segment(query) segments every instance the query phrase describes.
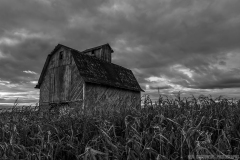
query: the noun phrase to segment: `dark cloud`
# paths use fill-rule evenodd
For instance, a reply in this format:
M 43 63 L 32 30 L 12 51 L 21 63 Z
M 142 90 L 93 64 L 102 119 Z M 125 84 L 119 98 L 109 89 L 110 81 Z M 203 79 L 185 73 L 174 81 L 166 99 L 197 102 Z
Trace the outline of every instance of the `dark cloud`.
M 179 89 L 187 88 L 186 92 L 195 92 L 195 89 L 201 89 L 196 91 L 204 93 L 206 89 L 220 89 L 230 93 L 231 89 L 239 87 L 239 71 L 240 67 L 237 62 L 240 58 L 239 54 L 240 50 L 239 42 L 240 40 L 240 21 L 239 17 L 240 13 L 240 2 L 237 0 L 225 1 L 227 0 L 151 0 L 147 1 L 143 0 L 98 0 L 84 1 L 74 0 L 70 1 L 62 0 L 24 0 L 20 1 L 10 0 L 2 0 L 0 3 L 0 61 L 1 65 L 0 74 L 1 81 L 9 81 L 9 85 L 2 85 L 0 92 L 7 92 L 11 93 L 18 92 L 22 92 L 25 97 L 30 91 L 34 93 L 35 97 L 27 97 L 31 101 L 38 97 L 38 91 L 33 89 L 34 85 L 31 81 L 37 81 L 47 56 L 59 42 L 60 43 L 81 50 L 109 42 L 115 52 L 113 54 L 113 62 L 126 67 L 132 69 L 142 88 L 144 88 L 149 85 L 152 92 L 157 87 L 162 87 L 162 92 L 168 94 Z M 164 77 L 165 80 L 157 82 L 147 81 L 148 77 Z M 27 74 L 22 71 L 32 71 L 38 74 Z M 231 94 L 237 96 L 238 90 Z M 213 94 L 222 93 L 219 90 Z M 158 95 L 149 91 L 154 96 Z
M 240 78 L 236 78 L 230 77 L 231 78 L 226 78 L 218 80 L 214 80 L 203 83 L 200 83 L 196 85 L 190 86 L 188 87 L 193 88 L 208 89 L 217 89 L 232 88 L 240 88 Z
M 226 62 L 225 61 L 221 61 L 220 60 L 219 65 L 226 65 Z

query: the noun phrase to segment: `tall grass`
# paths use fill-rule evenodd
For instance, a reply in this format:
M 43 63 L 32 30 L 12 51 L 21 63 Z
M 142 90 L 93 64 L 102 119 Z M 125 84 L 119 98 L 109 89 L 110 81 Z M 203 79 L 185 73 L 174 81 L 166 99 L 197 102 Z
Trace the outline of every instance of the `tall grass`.
M 139 110 L 129 110 L 121 114 L 117 113 L 106 114 L 104 113 L 99 114 L 95 113 L 91 116 L 86 116 L 73 110 L 67 113 L 58 113 L 46 112 L 42 113 L 36 108 L 29 107 L 20 110 L 15 106 L 11 112 L 7 111 L 0 113 L 0 159 L 51 160 L 62 160 L 66 159 L 73 160 L 81 159 L 86 160 L 111 160 L 109 159 L 147 160 L 151 159 L 158 160 L 165 160 L 187 159 L 189 155 L 239 155 L 240 151 L 240 101 L 227 100 L 223 98 L 213 99 L 209 97 L 202 96 L 198 97 L 181 98 L 180 94 L 172 99 L 160 96 L 157 102 L 152 102 L 148 95 L 143 98 L 143 107 Z

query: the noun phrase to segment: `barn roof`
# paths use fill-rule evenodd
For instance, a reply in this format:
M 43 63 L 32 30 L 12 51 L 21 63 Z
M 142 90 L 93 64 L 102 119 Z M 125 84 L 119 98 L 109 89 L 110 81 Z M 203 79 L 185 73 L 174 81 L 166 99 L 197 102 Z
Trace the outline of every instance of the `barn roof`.
M 59 44 L 54 48 L 54 49 L 48 56 L 39 79 L 38 83 L 35 88 L 40 88 L 40 86 L 42 82 L 49 63 L 52 55 L 61 47 L 64 47 L 71 50 L 74 60 L 78 68 L 80 74 L 83 78 L 85 82 L 88 82 L 98 84 L 106 85 L 114 87 L 120 88 L 137 91 L 143 91 L 139 85 L 131 70 L 125 68 L 120 66 L 100 59 L 96 57 L 86 55 L 85 52 L 88 52 L 99 48 L 105 45 L 108 45 L 112 51 L 113 53 L 113 51 L 109 44 L 106 44 L 85 50 L 82 52 L 80 52 L 76 50 L 66 46 Z
M 131 70 L 125 68 L 115 64 L 102 60 L 98 58 L 86 55 L 85 55 L 74 50 L 73 49 L 72 54 L 73 56 L 76 64 L 80 73 L 80 74 L 86 82 L 88 82 L 105 85 L 131 90 L 139 91 L 143 91 L 139 85 Z

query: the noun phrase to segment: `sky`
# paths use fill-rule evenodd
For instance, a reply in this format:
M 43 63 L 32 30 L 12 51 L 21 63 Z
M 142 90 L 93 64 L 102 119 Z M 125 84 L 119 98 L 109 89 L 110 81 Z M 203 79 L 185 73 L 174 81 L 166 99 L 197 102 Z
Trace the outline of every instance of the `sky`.
M 19 103 L 38 103 L 39 90 L 34 88 L 40 75 L 47 56 L 53 49 L 59 43 L 81 51 L 85 49 L 108 43 L 114 50 L 112 62 L 132 70 L 140 85 L 146 91 L 141 95 L 148 94 L 154 101 L 160 95 L 173 95 L 180 91 L 183 96 L 189 96 L 210 95 L 214 97 L 223 96 L 227 98 L 240 98 L 240 0 L 234 0 L 84 0 L 23 0 L 19 1 L 13 0 L 0 0 L 0 105 L 12 104 L 17 98 Z

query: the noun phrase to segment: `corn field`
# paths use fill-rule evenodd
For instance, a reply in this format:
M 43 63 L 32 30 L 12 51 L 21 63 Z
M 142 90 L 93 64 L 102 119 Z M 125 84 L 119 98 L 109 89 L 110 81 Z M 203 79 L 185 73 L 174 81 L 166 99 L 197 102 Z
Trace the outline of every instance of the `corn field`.
M 0 159 L 11 160 L 152 160 L 187 160 L 189 155 L 239 155 L 240 151 L 240 101 L 221 98 L 214 99 L 205 96 L 182 98 L 179 93 L 175 98 L 171 98 L 160 96 L 157 102 L 152 102 L 148 95 L 142 98 L 143 105 L 140 110 L 127 110 L 123 113 L 95 113 L 87 116 L 75 110 L 63 113 L 49 112 L 41 112 L 36 108 L 27 107 L 19 111 L 19 107 L 15 107 L 11 112 L 5 111 L 0 113 Z

